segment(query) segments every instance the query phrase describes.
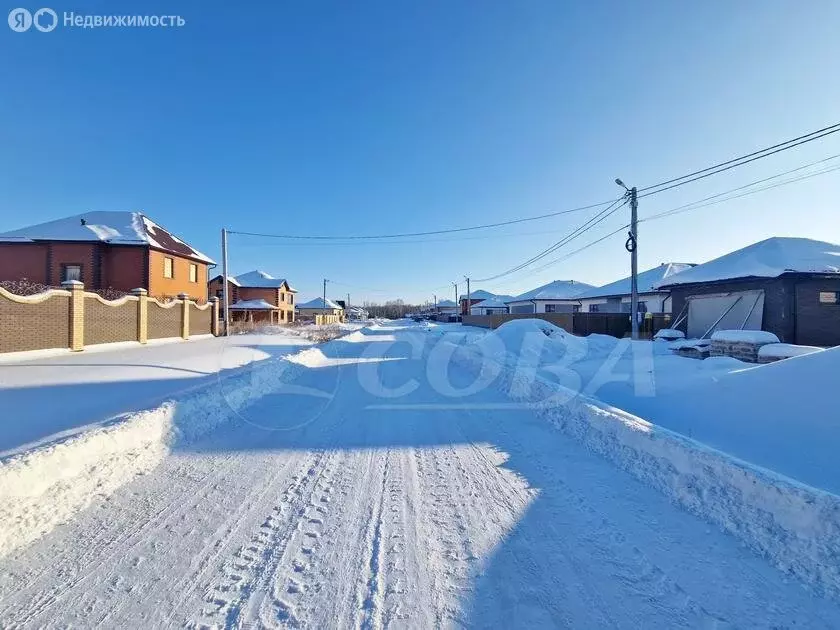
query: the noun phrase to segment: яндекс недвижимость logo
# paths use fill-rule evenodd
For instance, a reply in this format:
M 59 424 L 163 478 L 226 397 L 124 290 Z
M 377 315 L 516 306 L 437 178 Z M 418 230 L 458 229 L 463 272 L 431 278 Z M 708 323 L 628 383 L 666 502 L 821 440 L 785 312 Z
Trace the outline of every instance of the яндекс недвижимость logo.
M 10 11 L 8 18 L 9 27 L 16 32 L 24 32 L 28 30 L 34 25 L 36 29 L 42 32 L 49 32 L 55 29 L 58 24 L 58 17 L 55 11 L 49 8 L 43 8 L 39 9 L 33 14 L 28 10 L 24 8 L 15 8 Z

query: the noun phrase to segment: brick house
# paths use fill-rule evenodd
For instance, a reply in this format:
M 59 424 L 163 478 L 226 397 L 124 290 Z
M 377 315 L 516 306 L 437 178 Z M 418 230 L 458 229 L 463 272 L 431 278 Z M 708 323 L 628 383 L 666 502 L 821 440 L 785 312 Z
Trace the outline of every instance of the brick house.
M 461 316 L 470 314 L 472 307 L 482 301 L 499 298 L 503 301 L 513 299 L 513 296 L 505 295 L 499 295 L 483 290 L 479 289 L 470 292 L 469 297 L 469 304 L 467 299 L 467 295 L 463 294 L 459 296 L 459 307 Z
M 684 271 L 664 280 L 657 288 L 670 291 L 675 322 L 690 337 L 700 337 L 710 330 L 739 329 L 772 331 L 782 342 L 805 345 L 824 346 L 840 345 L 840 245 L 808 239 L 775 237 L 757 243 Z
M 255 270 L 235 277 L 228 276 L 228 290 L 231 303 L 230 308 L 232 321 L 245 321 L 275 323 L 291 323 L 295 321 L 295 296 L 297 292 L 284 278 L 276 278 L 262 271 Z M 224 302 L 222 275 L 219 275 L 210 280 L 208 284 L 210 296 L 219 297 L 221 312 L 223 312 Z
M 340 304 L 328 298 L 324 301 L 323 297 L 319 297 L 298 305 L 297 309 L 298 315 L 301 319 L 311 319 L 320 316 L 335 317 L 338 321 L 343 321 L 345 317 L 344 310 Z
M 208 270 L 215 262 L 139 212 L 117 211 L 94 211 L 6 232 L 0 234 L 0 280 L 22 280 L 55 287 L 67 280 L 80 280 L 88 291 L 111 289 L 128 292 L 136 288 L 145 288 L 151 297 L 166 298 L 185 293 L 194 299 L 206 300 Z

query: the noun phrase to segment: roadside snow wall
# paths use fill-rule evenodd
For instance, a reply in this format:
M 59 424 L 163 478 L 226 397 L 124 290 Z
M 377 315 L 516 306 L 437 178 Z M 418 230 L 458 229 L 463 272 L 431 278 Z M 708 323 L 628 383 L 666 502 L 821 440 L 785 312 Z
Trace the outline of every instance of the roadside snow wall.
M 186 444 L 239 417 L 239 413 L 259 398 L 294 379 L 306 367 L 285 358 L 260 363 L 220 378 L 217 383 L 201 386 L 155 408 L 119 417 L 110 422 L 69 438 L 29 450 L 0 461 L 0 557 L 39 538 L 87 507 L 97 497 L 108 496 L 138 475 L 147 473 L 156 467 L 174 446 Z
M 771 471 L 754 466 L 617 409 L 583 397 L 570 390 L 541 378 L 534 369 L 516 369 L 515 359 L 486 351 L 486 341 L 483 346 L 477 344 L 460 346 L 453 351 L 453 360 L 479 378 L 488 380 L 515 400 L 532 404 L 535 411 L 560 429 L 697 515 L 722 527 L 782 570 L 812 585 L 819 591 L 840 592 L 840 497 L 802 484 Z

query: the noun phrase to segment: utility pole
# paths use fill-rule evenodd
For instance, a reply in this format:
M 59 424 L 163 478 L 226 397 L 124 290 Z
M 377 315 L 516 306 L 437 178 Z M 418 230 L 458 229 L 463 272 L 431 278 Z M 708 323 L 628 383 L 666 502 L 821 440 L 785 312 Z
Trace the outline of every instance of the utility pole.
M 453 282 L 454 292 L 455 297 L 454 301 L 456 308 L 456 314 L 457 316 L 458 308 L 458 286 L 457 282 Z
M 631 210 L 631 216 L 630 231 L 624 247 L 631 253 L 631 331 L 632 339 L 636 340 L 639 338 L 638 285 L 638 266 L 637 262 L 638 242 L 638 220 L 637 216 L 638 206 L 637 188 L 635 186 L 629 189 L 624 184 L 620 179 L 615 179 L 616 183 L 626 189 L 626 197 L 629 197 Z
M 466 311 L 466 315 L 470 315 L 471 298 L 470 281 L 469 277 L 465 276 L 467 284 L 467 288 Z
M 433 295 L 434 303 L 434 311 L 437 315 L 438 310 L 437 305 L 437 299 L 436 295 Z
M 223 276 L 223 307 L 224 329 L 224 335 L 228 337 L 230 333 L 229 316 L 229 299 L 228 276 L 228 264 L 227 241 L 227 230 L 223 227 L 221 231 L 222 242 Z
M 328 280 L 325 278 L 323 281 L 323 307 L 325 310 L 325 315 L 326 313 L 327 304 L 326 299 L 326 288 Z

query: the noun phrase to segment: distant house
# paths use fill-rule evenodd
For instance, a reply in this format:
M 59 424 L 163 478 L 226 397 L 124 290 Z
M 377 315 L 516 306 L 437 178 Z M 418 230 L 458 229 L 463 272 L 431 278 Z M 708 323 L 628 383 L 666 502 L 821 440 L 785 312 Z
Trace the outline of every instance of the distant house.
M 263 271 L 255 270 L 233 277 L 228 277 L 228 289 L 231 303 L 230 309 L 232 321 L 257 321 L 269 323 L 292 323 L 295 319 L 295 289 L 291 287 L 286 279 L 274 277 Z M 221 274 L 212 279 L 208 284 L 210 294 L 219 298 L 223 307 L 224 291 Z
M 671 313 L 670 295 L 668 291 L 655 288 L 676 274 L 692 268 L 694 264 L 682 263 L 664 263 L 656 267 L 638 274 L 637 284 L 639 296 L 639 313 Z M 581 312 L 624 313 L 629 314 L 631 309 L 631 278 L 628 277 L 600 287 L 589 289 L 576 296 Z
M 497 297 L 481 301 L 471 306 L 470 311 L 470 315 L 488 315 L 504 313 L 508 313 L 508 306 L 503 300 L 503 298 Z
M 344 309 L 337 303 L 327 298 L 325 302 L 324 299 L 320 297 L 298 305 L 297 310 L 298 317 L 305 319 L 313 318 L 317 315 L 327 315 L 336 316 L 342 319 L 344 318 Z
M 82 282 L 88 290 L 96 291 L 110 288 L 126 292 L 142 287 L 153 297 L 175 297 L 184 292 L 194 299 L 207 300 L 208 268 L 215 265 L 214 261 L 171 233 L 142 213 L 127 211 L 92 211 L 0 234 L 0 280 L 25 280 L 54 287 L 69 279 Z
M 827 346 L 840 345 L 840 245 L 808 239 L 775 237 L 767 239 L 666 278 L 657 288 L 671 292 L 672 311 L 688 337 L 700 337 L 709 331 L 725 329 L 765 330 L 774 333 L 784 342 L 804 345 Z
M 498 295 L 484 290 L 480 290 L 471 291 L 469 295 L 469 303 L 468 305 L 467 294 L 462 294 L 459 298 L 460 311 L 463 316 L 471 312 L 471 307 L 476 304 L 485 300 L 499 298 L 503 300 L 512 299 L 513 296 L 505 295 Z
M 445 314 L 456 315 L 458 312 L 458 305 L 454 301 L 450 300 L 439 300 L 436 305 L 436 309 L 438 314 Z
M 361 321 L 369 319 L 369 312 L 365 308 L 357 306 L 351 306 L 345 310 L 347 320 L 356 321 Z
M 586 290 L 595 288 L 591 285 L 573 280 L 558 280 L 541 286 L 517 296 L 510 298 L 506 301 L 511 313 L 519 314 L 536 313 L 569 312 L 575 312 L 577 304 L 573 299 Z

